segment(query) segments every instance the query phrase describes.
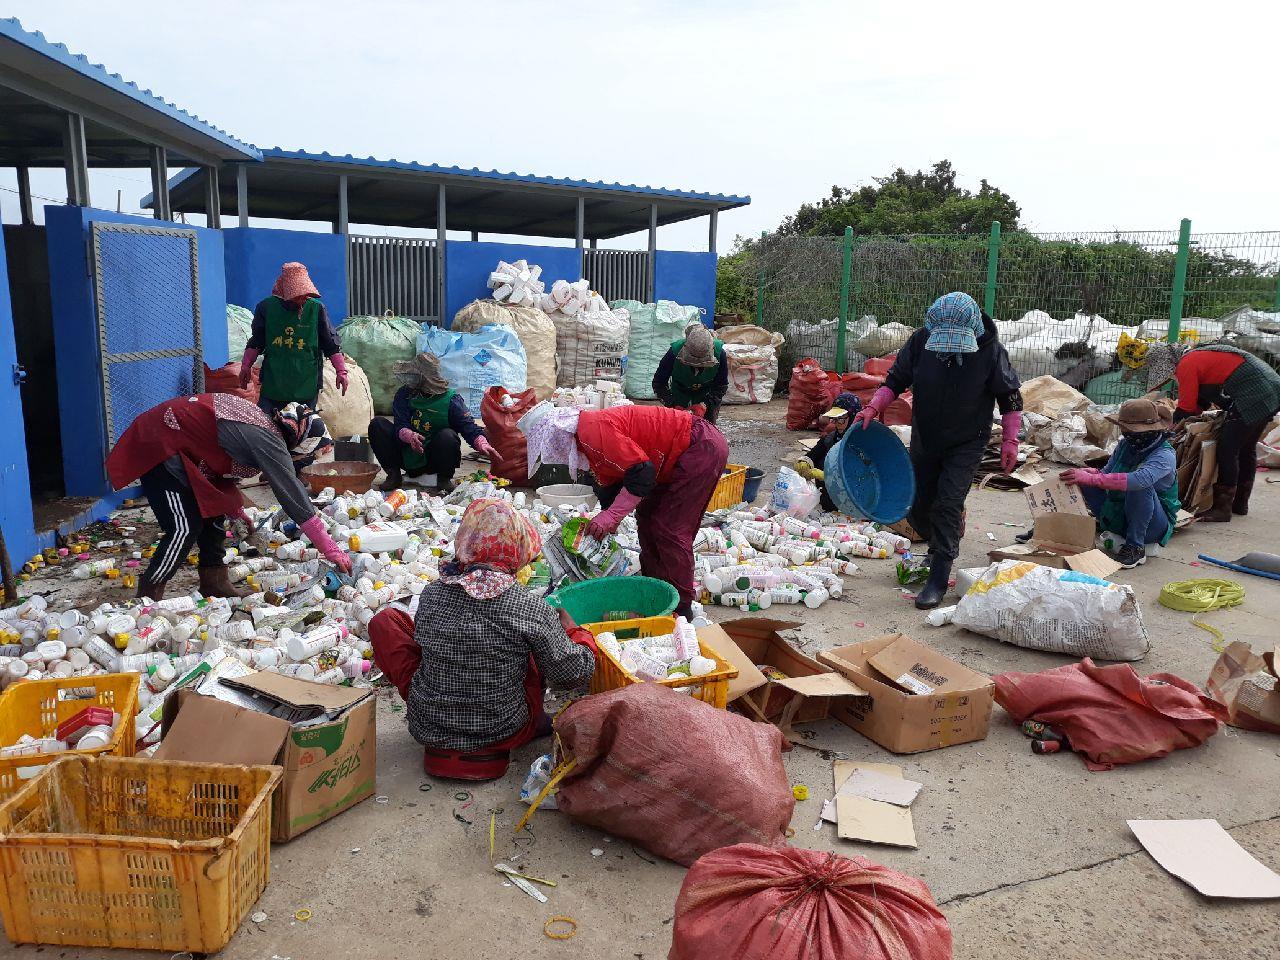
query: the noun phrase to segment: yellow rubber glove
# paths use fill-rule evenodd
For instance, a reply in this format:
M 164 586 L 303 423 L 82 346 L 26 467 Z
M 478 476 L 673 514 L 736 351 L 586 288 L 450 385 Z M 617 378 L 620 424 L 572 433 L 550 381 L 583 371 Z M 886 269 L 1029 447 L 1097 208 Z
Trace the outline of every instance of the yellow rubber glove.
M 795 470 L 803 477 L 810 480 L 824 481 L 824 471 L 813 466 L 811 462 L 803 458 L 796 461 L 795 466 Z

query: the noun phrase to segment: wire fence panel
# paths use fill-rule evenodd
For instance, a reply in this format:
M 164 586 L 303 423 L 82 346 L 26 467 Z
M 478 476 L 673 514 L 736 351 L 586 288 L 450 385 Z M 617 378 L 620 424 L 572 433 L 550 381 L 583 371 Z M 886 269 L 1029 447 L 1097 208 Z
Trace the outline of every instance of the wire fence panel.
M 204 390 L 204 372 L 196 233 L 192 230 L 95 222 L 91 226 L 93 277 L 107 444 L 110 449 L 139 414 L 166 400 Z
M 1048 374 L 1070 384 L 1102 404 L 1119 403 L 1144 391 L 1139 379 L 1125 380 L 1115 353 L 1122 335 L 1151 340 L 1177 339 L 1193 342 L 1223 338 L 1251 350 L 1280 370 L 1280 231 L 1191 235 L 1186 221 L 1182 230 L 1033 233 L 993 229 L 990 237 L 966 235 L 854 236 L 847 279 L 840 237 L 768 236 L 750 242 L 719 275 L 729 302 L 745 304 L 754 291 L 754 317 L 742 316 L 788 337 L 781 356 L 784 384 L 794 361 L 808 355 L 834 370 L 842 280 L 848 280 L 845 370 L 861 370 L 866 358 L 894 352 L 923 321 L 929 305 L 946 291 L 963 290 L 988 307 L 1015 369 L 1024 380 Z M 1179 318 L 1171 335 L 1171 313 Z

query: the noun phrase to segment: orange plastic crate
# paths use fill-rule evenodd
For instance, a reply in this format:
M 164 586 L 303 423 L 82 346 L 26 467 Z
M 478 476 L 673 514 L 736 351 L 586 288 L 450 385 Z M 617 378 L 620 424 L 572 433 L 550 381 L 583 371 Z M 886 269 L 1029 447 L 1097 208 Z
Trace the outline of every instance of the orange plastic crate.
M 718 483 L 706 508 L 707 512 L 733 507 L 742 502 L 747 469 L 746 465 L 727 464 L 721 478 Z
M 13 942 L 214 953 L 228 942 L 268 883 L 270 863 L 271 794 L 282 775 L 281 767 L 190 763 L 64 754 L 0 805 L 0 905 L 8 938 Z
M 18 773 L 19 769 L 41 766 L 68 755 L 92 755 L 134 756 L 136 736 L 135 725 L 140 674 L 130 673 L 24 681 L 13 684 L 0 698 L 0 746 L 12 745 L 24 734 L 37 738 L 54 736 L 58 726 L 89 706 L 103 706 L 120 714 L 120 720 L 108 745 L 99 748 L 0 758 L 0 799 L 12 795 L 24 784 Z
M 607 650 L 600 648 L 595 672 L 590 685 L 590 692 L 594 694 L 644 682 L 652 682 L 674 689 L 694 687 L 693 698 L 720 709 L 726 708 L 729 681 L 739 675 L 738 669 L 724 659 L 701 639 L 699 643 L 703 656 L 716 661 L 718 667 L 709 674 L 698 677 L 685 677 L 656 681 L 644 681 L 625 669 Z M 612 633 L 620 640 L 669 634 L 674 631 L 675 619 L 669 615 L 637 619 L 586 624 L 582 625 L 595 636 L 606 632 Z

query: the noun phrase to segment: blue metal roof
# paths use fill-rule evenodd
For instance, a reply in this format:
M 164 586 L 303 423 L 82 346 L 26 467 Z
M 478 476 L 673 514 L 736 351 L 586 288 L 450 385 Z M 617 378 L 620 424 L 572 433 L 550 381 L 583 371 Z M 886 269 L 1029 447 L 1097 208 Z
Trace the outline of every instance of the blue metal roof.
M 91 63 L 85 55 L 71 53 L 64 44 L 48 41 L 41 32 L 26 30 L 16 18 L 0 19 L 0 37 L 13 41 L 103 86 L 188 127 L 193 131 L 229 147 L 246 160 L 260 160 L 262 155 L 254 146 L 237 139 L 221 129 L 165 100 L 150 90 L 141 88 L 117 74 L 109 72 L 104 65 Z
M 575 191 L 601 190 L 636 194 L 651 198 L 665 198 L 711 202 L 726 207 L 748 205 L 751 201 L 750 197 L 608 182 L 561 178 L 538 175 L 421 163 L 415 161 L 381 160 L 373 157 L 357 158 L 350 154 L 334 155 L 327 152 L 316 153 L 298 150 L 288 150 L 278 147 L 261 148 L 261 157 L 311 161 L 346 165 L 363 170 L 377 169 L 415 172 L 452 177 L 563 187 Z

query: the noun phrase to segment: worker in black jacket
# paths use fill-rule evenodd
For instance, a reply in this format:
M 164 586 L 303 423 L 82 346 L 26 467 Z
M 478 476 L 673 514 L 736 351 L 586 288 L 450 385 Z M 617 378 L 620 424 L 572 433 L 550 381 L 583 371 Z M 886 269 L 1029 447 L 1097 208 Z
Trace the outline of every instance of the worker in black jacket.
M 914 392 L 910 454 L 915 474 L 916 496 L 908 521 L 929 543 L 929 579 L 914 601 L 920 610 L 938 606 L 946 592 L 953 563 L 958 554 L 964 503 L 992 432 L 992 407 L 997 404 L 1002 415 L 1001 465 L 1006 473 L 1016 468 L 1022 404 L 1019 381 L 993 323 L 969 294 L 954 292 L 941 297 L 928 309 L 924 327 L 915 332 L 900 351 L 883 384 L 855 420 L 857 426 L 882 417 L 884 409 L 908 387 Z
M 714 424 L 729 384 L 726 352 L 722 341 L 713 337 L 710 330 L 698 320 L 686 325 L 684 337 L 674 342 L 660 361 L 652 382 L 652 389 L 665 406 L 688 410 Z

